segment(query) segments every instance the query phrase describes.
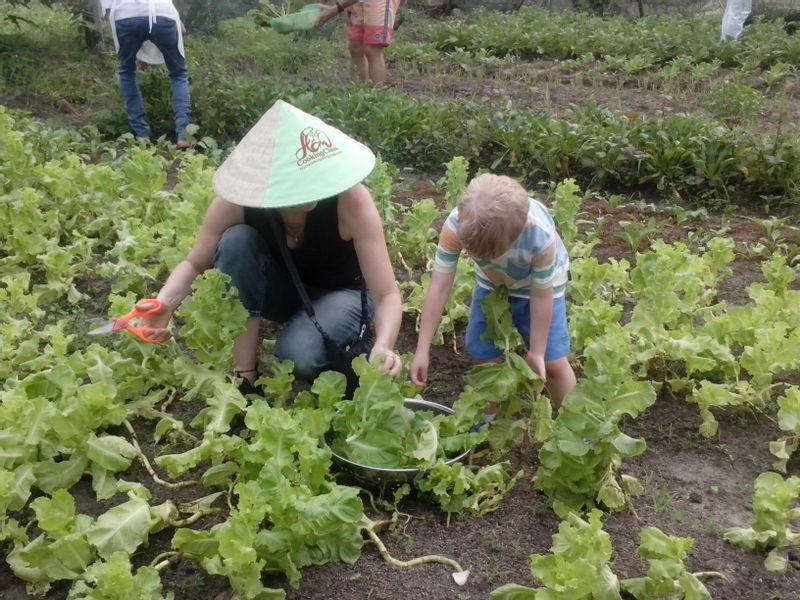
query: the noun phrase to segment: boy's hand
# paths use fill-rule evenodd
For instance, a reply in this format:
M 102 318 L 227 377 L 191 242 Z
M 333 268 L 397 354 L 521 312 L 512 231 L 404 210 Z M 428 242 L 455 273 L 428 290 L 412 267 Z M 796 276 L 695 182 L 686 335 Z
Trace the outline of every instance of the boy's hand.
M 426 386 L 427 382 L 429 362 L 429 357 L 428 352 L 417 351 L 412 360 L 410 367 L 410 377 L 412 382 L 416 385 L 422 387 Z
M 536 353 L 532 351 L 528 351 L 526 354 L 525 359 L 530 368 L 546 382 L 546 370 L 544 356 L 543 354 Z

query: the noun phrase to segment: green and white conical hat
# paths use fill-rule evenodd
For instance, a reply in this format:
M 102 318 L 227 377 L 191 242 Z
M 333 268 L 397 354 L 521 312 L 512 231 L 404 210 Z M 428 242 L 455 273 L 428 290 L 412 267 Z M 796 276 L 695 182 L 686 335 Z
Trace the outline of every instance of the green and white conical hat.
M 214 192 L 231 203 L 249 207 L 272 208 L 288 207 L 313 202 L 336 195 L 352 187 L 368 176 L 375 164 L 375 156 L 369 148 L 335 128 L 279 99 L 243 138 L 216 172 L 213 179 Z

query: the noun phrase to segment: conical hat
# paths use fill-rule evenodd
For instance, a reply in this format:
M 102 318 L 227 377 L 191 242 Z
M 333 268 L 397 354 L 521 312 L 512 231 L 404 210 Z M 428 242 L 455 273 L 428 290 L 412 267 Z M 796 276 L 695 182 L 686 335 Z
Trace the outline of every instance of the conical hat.
M 276 208 L 294 206 L 316 201 L 336 195 L 352 187 L 369 175 L 375 164 L 375 156 L 368 148 L 337 129 L 279 99 L 244 137 L 214 175 L 213 183 L 215 194 L 232 203 L 249 207 Z

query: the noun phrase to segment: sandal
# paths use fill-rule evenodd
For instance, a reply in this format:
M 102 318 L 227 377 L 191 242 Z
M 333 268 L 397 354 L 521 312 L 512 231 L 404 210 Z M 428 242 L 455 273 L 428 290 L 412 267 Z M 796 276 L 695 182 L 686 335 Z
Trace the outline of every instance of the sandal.
M 255 379 L 258 380 L 258 371 L 255 369 L 243 370 L 234 370 L 234 376 L 241 379 L 241 382 L 238 387 L 239 392 L 244 396 L 251 395 L 256 395 L 264 398 L 264 391 L 257 387 L 246 378 L 242 377 L 242 374 L 254 372 L 256 375 Z

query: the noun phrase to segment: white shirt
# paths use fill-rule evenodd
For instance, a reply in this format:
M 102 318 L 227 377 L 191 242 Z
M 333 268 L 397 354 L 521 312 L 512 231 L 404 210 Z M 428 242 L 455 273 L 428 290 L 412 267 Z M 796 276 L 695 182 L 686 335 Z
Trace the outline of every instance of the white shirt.
M 103 15 L 107 10 L 113 13 L 113 21 L 135 17 L 150 17 L 153 21 L 157 17 L 161 16 L 178 21 L 179 15 L 177 10 L 171 0 L 99 0 Z
M 178 48 L 181 55 L 185 57 L 185 53 L 182 30 L 179 13 L 171 0 L 99 0 L 100 6 L 104 16 L 108 10 L 111 25 L 112 35 L 116 50 L 119 51 L 119 43 L 114 23 L 118 20 L 136 17 L 149 17 L 150 32 L 155 21 L 160 17 L 167 18 L 175 21 L 178 26 Z M 137 54 L 137 59 L 150 64 L 165 64 L 163 56 L 156 46 L 148 40 L 143 45 Z

